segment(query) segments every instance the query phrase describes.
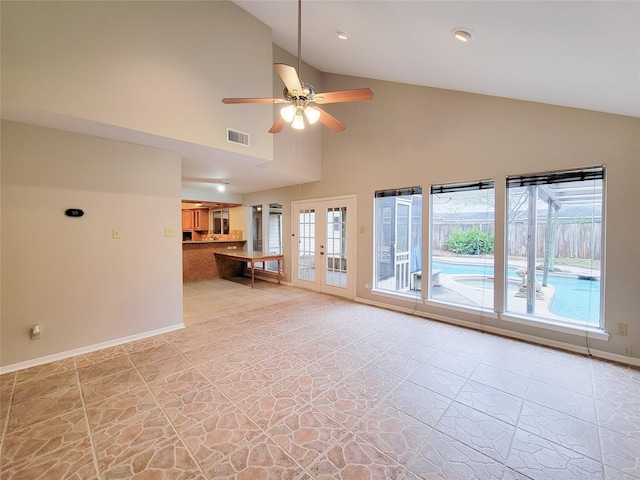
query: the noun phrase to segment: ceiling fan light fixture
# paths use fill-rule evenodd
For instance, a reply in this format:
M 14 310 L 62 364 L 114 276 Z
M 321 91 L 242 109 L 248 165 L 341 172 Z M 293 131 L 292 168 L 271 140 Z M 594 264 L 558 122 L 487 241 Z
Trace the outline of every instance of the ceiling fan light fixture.
M 306 115 L 308 121 L 311 125 L 315 124 L 318 120 L 320 116 L 320 112 L 317 110 L 311 107 L 307 107 L 304 109 L 305 117 Z
M 288 123 L 292 128 L 301 130 L 305 128 L 305 122 L 311 124 L 319 122 L 335 132 L 345 131 L 346 125 L 321 108 L 323 104 L 367 101 L 372 99 L 373 93 L 370 89 L 365 88 L 327 92 L 317 95 L 313 86 L 305 83 L 300 79 L 301 63 L 301 6 L 302 0 L 298 0 L 298 66 L 297 70 L 292 66 L 281 63 L 274 64 L 274 68 L 284 83 L 283 98 L 223 98 L 221 103 L 228 104 L 262 103 L 275 104 L 288 103 L 285 107 L 280 109 L 280 115 L 275 120 L 268 132 L 273 134 L 280 133 Z M 335 30 L 341 39 L 347 40 L 351 36 L 343 31 Z M 308 103 L 321 106 L 308 107 Z
M 305 128 L 303 114 L 302 116 L 302 112 L 298 111 L 294 117 L 294 118 L 291 124 L 291 127 L 295 129 L 300 130 Z
M 282 108 L 280 112 L 280 113 L 282 117 L 286 122 L 291 123 L 293 120 L 297 110 L 295 106 L 291 105 Z
M 461 27 L 457 27 L 452 30 L 453 35 L 456 39 L 462 42 L 467 42 L 471 39 L 474 34 L 474 32 L 470 29 Z

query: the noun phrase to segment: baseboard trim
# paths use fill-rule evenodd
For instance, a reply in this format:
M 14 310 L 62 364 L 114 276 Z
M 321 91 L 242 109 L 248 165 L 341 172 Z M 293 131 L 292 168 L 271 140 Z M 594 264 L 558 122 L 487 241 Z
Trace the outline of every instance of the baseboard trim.
M 640 358 L 632 357 L 594 349 L 568 343 L 551 340 L 542 337 L 525 334 L 505 329 L 469 322 L 452 317 L 429 313 L 414 309 L 373 301 L 356 296 L 355 301 L 361 303 L 386 309 L 414 315 L 433 320 L 480 331 L 480 330 L 502 336 L 575 353 L 592 356 L 601 359 L 611 361 L 636 367 L 640 367 Z
M 115 346 L 159 335 L 181 329 L 185 327 L 184 323 L 181 323 L 133 335 L 95 344 L 37 358 L 0 367 L 0 374 L 9 373 L 61 360 Z

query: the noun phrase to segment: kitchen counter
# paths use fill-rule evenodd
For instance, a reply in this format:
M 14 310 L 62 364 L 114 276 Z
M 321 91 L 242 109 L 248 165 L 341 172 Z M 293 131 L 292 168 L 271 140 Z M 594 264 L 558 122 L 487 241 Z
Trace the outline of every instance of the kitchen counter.
M 183 241 L 183 282 L 193 282 L 224 277 L 230 277 L 242 274 L 240 265 L 218 265 L 214 253 L 217 251 L 232 251 L 241 250 L 246 242 L 246 240 L 204 240 L 202 241 Z M 224 269 L 221 273 L 220 269 Z
M 183 244 L 193 244 L 212 243 L 239 243 L 243 244 L 247 241 L 245 240 L 226 240 L 222 239 L 224 240 L 187 240 L 183 241 Z

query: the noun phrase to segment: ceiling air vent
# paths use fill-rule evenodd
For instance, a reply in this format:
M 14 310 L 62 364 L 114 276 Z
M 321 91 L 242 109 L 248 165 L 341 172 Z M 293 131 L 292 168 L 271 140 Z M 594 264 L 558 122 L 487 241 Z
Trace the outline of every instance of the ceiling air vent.
M 231 143 L 249 147 L 250 145 L 250 137 L 248 133 L 242 132 L 228 128 L 226 129 L 227 135 L 227 141 Z

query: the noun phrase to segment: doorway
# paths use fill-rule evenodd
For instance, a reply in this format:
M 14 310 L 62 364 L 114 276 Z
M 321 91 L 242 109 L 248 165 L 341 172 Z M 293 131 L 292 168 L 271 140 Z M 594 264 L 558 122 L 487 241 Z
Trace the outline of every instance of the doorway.
M 355 298 L 355 196 L 321 199 L 309 201 L 294 202 L 292 210 L 294 219 L 293 223 L 294 231 L 292 238 L 293 268 L 293 284 L 296 286 L 349 298 Z

